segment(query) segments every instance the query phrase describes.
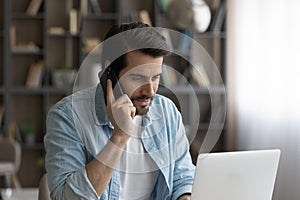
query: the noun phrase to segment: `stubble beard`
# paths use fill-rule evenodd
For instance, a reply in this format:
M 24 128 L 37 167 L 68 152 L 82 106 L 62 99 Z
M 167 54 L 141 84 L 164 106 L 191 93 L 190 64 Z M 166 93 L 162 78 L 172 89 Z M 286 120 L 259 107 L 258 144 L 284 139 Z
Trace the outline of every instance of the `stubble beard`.
M 149 99 L 150 101 L 148 105 L 146 106 L 136 106 L 136 113 L 134 114 L 139 115 L 143 115 L 148 114 L 146 113 L 150 110 L 149 109 L 154 97 L 142 96 L 138 96 L 140 97 L 135 97 L 131 98 L 131 100 L 133 103 L 133 105 L 135 101 L 141 99 L 147 99 L 147 100 Z

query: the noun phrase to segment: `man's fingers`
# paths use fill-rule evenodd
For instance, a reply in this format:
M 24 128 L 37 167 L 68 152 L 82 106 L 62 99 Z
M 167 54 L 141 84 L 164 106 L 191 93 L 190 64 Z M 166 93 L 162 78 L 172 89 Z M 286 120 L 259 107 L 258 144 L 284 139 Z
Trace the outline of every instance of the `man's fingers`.
M 123 104 L 119 104 L 118 107 L 119 110 L 124 109 L 128 111 L 128 113 L 132 119 L 135 117 L 136 111 L 136 107 L 132 104 L 131 100 L 130 102 L 124 102 Z
M 132 119 L 135 117 L 136 111 L 136 107 L 132 106 L 130 111 L 130 115 Z

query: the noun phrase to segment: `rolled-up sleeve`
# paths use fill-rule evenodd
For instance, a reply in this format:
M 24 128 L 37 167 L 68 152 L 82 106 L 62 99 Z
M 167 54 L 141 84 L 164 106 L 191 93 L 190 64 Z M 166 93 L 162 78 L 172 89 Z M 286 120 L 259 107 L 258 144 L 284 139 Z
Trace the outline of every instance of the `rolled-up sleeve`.
M 185 134 L 183 125 L 184 124 L 180 123 L 181 125 L 180 129 L 181 129 L 180 133 L 177 138 L 176 141 L 177 150 L 181 150 L 182 154 L 181 155 L 175 162 L 173 176 L 174 174 L 173 183 L 173 192 L 172 199 L 177 200 L 182 194 L 187 193 L 191 193 L 192 191 L 192 187 L 194 179 L 195 167 L 192 163 L 191 156 L 189 150 L 189 143 Z
M 161 171 L 164 176 L 165 181 L 158 180 L 159 185 L 157 185 L 157 195 L 160 199 L 177 200 L 181 195 L 192 192 L 192 188 L 194 179 L 195 170 L 195 166 L 192 162 L 191 155 L 189 151 L 189 142 L 185 132 L 185 128 L 183 123 L 181 114 L 173 103 L 169 100 L 165 100 L 161 98 L 161 101 L 156 104 L 156 113 L 159 113 L 158 108 L 162 107 L 165 112 L 161 115 L 165 117 L 165 119 L 154 122 L 153 123 L 163 124 L 164 130 L 160 132 L 153 137 L 155 141 L 154 144 L 159 144 L 162 146 L 156 145 L 156 148 L 152 154 L 159 167 L 160 160 L 166 161 L 160 167 Z M 155 128 L 158 126 L 153 124 Z M 156 130 L 151 130 L 154 132 Z M 168 144 L 167 146 L 164 144 Z

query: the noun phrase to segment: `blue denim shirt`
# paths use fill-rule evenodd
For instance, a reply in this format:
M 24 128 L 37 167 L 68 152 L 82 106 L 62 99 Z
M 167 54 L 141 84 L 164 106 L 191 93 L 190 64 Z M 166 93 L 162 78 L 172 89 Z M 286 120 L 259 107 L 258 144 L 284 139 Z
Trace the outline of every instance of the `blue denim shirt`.
M 69 200 L 84 199 L 91 200 L 95 199 L 106 200 L 108 199 L 115 200 L 119 199 L 119 171 L 116 169 L 105 191 L 99 197 L 87 177 L 85 166 L 91 160 L 98 154 L 108 141 L 114 128 L 107 117 L 102 88 L 98 85 L 97 87 L 85 89 L 66 97 L 52 107 L 47 116 L 47 132 L 45 136 L 44 141 L 46 152 L 46 168 L 51 198 L 55 200 Z M 154 99 L 147 114 L 143 116 L 142 122 L 143 126 L 142 139 L 144 147 L 159 168 L 159 172 L 158 179 L 152 194 L 153 199 L 166 200 L 176 199 L 181 195 L 185 193 L 191 193 L 195 167 L 192 163 L 189 151 L 189 143 L 185 134 L 181 116 L 176 107 L 171 100 L 157 94 Z

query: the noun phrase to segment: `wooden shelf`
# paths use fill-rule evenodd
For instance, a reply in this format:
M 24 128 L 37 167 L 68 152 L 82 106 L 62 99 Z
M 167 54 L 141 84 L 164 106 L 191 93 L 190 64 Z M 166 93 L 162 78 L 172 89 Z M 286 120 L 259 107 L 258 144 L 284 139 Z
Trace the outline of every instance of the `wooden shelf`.
M 15 20 L 44 20 L 45 18 L 45 14 L 43 13 L 39 13 L 36 15 L 29 15 L 25 13 L 21 12 L 14 12 L 12 15 L 12 19 Z
M 103 13 L 99 15 L 93 14 L 89 14 L 86 16 L 84 16 L 83 20 L 117 20 L 119 16 L 117 13 Z

